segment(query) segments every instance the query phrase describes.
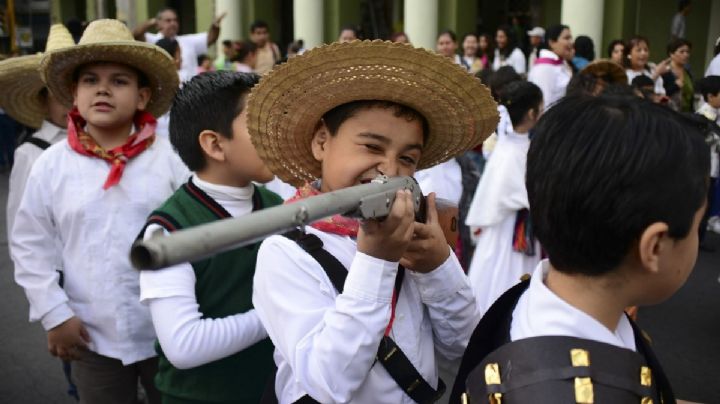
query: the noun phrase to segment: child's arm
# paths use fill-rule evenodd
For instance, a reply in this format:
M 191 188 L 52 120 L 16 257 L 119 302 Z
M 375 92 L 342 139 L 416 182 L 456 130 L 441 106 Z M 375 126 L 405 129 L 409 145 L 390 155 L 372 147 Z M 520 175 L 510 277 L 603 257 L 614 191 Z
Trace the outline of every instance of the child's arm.
M 293 377 L 292 383 L 298 383 L 302 390 L 320 402 L 348 402 L 366 379 L 374 363 L 379 343 L 389 320 L 391 299 L 398 266 L 397 262 L 412 234 L 413 210 L 409 194 L 399 194 L 390 217 L 381 223 L 374 223 L 364 226 L 358 239 L 358 249 L 350 266 L 343 293 L 338 295 L 319 263 L 292 241 L 282 236 L 274 236 L 267 239 L 260 248 L 254 282 L 253 303 L 276 348 L 292 369 Z M 382 251 L 387 257 L 377 258 L 362 252 L 361 245 L 369 251 Z
M 178 369 L 186 369 L 200 366 L 234 354 L 247 348 L 267 337 L 266 332 L 254 310 L 218 319 L 202 318 L 195 292 L 196 277 L 192 267 L 188 262 L 158 271 L 142 271 L 140 275 L 141 301 L 149 306 L 155 330 L 164 353 L 170 362 Z M 160 227 L 156 225 L 150 225 L 144 234 L 146 238 Z
M 459 358 L 463 353 L 474 328 L 481 317 L 470 285 L 456 257 L 450 250 L 438 221 L 434 194 L 430 194 L 427 199 L 427 224 L 415 223 L 415 235 L 400 263 L 412 271 L 408 271 L 410 278 L 417 284 L 421 299 L 428 309 L 437 350 L 449 359 Z

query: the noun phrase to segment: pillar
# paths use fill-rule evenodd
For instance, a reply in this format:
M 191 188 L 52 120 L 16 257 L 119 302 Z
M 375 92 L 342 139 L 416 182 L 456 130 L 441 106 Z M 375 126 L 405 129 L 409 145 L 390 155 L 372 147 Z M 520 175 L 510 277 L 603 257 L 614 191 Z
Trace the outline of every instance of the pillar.
M 435 45 L 437 33 L 438 9 L 438 0 L 405 0 L 404 14 L 405 20 L 405 31 L 413 45 L 419 47 L 423 47 L 431 50 L 435 50 Z
M 240 2 L 233 0 L 216 0 L 216 4 L 215 11 L 218 16 L 225 12 L 227 13 L 225 17 L 221 22 L 220 36 L 218 42 L 221 43 L 225 40 L 238 40 L 245 37 L 242 25 L 242 8 Z
M 562 24 L 568 25 L 574 37 L 581 35 L 589 36 L 593 41 L 595 46 L 595 55 L 603 55 L 603 26 L 604 0 L 563 0 L 561 8 L 561 18 Z
M 305 48 L 309 49 L 323 44 L 324 25 L 323 22 L 324 18 L 323 11 L 323 0 L 294 0 L 293 5 L 294 39 L 303 39 Z

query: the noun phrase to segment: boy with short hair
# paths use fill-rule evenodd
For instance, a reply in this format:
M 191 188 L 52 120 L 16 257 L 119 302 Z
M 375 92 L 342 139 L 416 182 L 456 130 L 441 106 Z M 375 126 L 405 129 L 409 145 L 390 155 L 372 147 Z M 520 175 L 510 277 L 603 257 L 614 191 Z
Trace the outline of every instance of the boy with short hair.
M 408 191 L 398 191 L 390 215 L 385 219 L 361 222 L 338 215 L 313 223 L 302 234 L 268 237 L 259 249 L 252 303 L 276 348 L 275 359 L 278 369 L 274 386 L 279 403 L 306 402 L 405 403 L 434 401 L 444 392 L 444 384 L 438 380 L 435 351 L 453 360 L 459 356 L 479 315 L 470 286 L 439 225 L 433 193 L 428 198 L 427 223 L 415 223 L 413 202 Z M 248 126 L 258 153 L 280 179 L 299 187 L 295 200 L 364 183 L 378 176 L 412 176 L 417 169 L 433 166 L 474 147 L 490 134 L 497 123 L 497 108 L 485 86 L 450 59 L 410 45 L 376 41 L 357 41 L 312 49 L 269 72 L 253 90 L 248 102 Z
M 178 187 L 189 173 L 167 141 L 154 137 L 155 117 L 168 109 L 178 83 L 172 59 L 156 46 L 135 41 L 127 27 L 118 20 L 96 20 L 87 27 L 78 45 L 45 54 L 41 64 L 41 74 L 51 93 L 67 106 L 75 106 L 68 115 L 68 141 L 55 144 L 40 156 L 32 168 L 13 228 L 12 250 L 16 282 L 23 287 L 30 302 L 30 320 L 41 321 L 48 334 L 48 348 L 52 355 L 74 360 L 73 375 L 82 401 L 93 403 L 136 403 L 139 378 L 151 403 L 159 403 L 159 396 L 152 380 L 158 368 L 152 342 L 155 338 L 148 310 L 139 303 L 139 274 L 130 266 L 128 251 L 149 213 Z M 61 260 L 64 273 L 64 288 L 59 288 L 54 263 Z M 48 248 L 57 239 L 61 240 L 62 251 Z
M 156 382 L 165 402 L 244 402 L 259 402 L 267 379 L 273 371 L 272 346 L 251 302 L 252 282 L 259 243 L 225 252 L 207 259 L 178 265 L 157 271 L 143 271 L 140 276 L 141 300 L 149 306 L 158 337 L 160 361 Z M 257 155 L 247 131 L 246 95 L 259 79 L 258 75 L 219 71 L 196 76 L 179 91 L 173 104 L 170 123 L 171 141 L 187 166 L 195 172 L 192 178 L 149 217 L 144 235 L 146 239 L 158 231 L 166 233 L 231 217 L 236 217 L 283 203 L 279 196 L 252 182 L 268 182 L 274 177 Z
M 600 97 L 564 98 L 541 119 L 528 152 L 526 182 L 534 230 L 549 258 L 538 265 L 530 280 L 521 283 L 502 295 L 484 316 L 471 338 L 450 401 L 459 403 L 461 393 L 468 391 L 470 402 L 480 402 L 497 393 L 504 402 L 566 402 L 574 397 L 594 397 L 596 402 L 622 402 L 621 397 L 674 403 L 673 392 L 645 337 L 623 311 L 627 306 L 656 304 L 668 298 L 682 286 L 692 270 L 698 253 L 698 227 L 705 209 L 710 153 L 696 122 L 663 107 L 632 97 Z M 523 385 L 520 381 L 534 379 Z

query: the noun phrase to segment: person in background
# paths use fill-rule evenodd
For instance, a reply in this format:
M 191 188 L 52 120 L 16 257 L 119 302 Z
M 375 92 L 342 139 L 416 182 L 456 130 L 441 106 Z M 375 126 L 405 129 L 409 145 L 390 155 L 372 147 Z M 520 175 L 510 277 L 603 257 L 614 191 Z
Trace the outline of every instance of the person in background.
M 257 47 L 257 60 L 255 68 L 255 72 L 261 75 L 271 70 L 276 63 L 280 62 L 282 58 L 278 46 L 270 40 L 269 26 L 265 21 L 257 20 L 250 25 L 250 39 Z
M 714 52 L 714 56 L 707 68 L 705 72 L 705 76 L 715 75 L 716 76 L 720 76 L 720 38 L 719 36 L 715 42 Z
M 708 202 L 708 209 L 705 220 L 707 223 L 706 229 L 714 232 L 720 234 L 720 155 L 720 137 L 709 135 L 709 141 L 711 152 L 710 188 Z M 696 112 L 717 125 L 720 125 L 720 76 L 707 76 L 697 81 L 695 87 L 703 98 L 703 104 Z M 703 233 L 700 237 L 704 237 Z
M 695 90 L 692 76 L 687 67 L 689 61 L 692 44 L 687 40 L 679 38 L 670 41 L 667 46 L 667 54 L 670 58 L 670 63 L 667 70 L 661 74 L 666 95 L 670 98 L 670 106 L 674 109 L 681 112 L 692 112 L 694 108 L 693 103 Z
M 483 69 L 489 71 L 487 72 L 492 72 L 492 66 L 494 51 L 492 43 L 492 39 L 491 34 L 483 33 L 478 36 L 478 56 L 481 60 Z
M 457 48 L 457 38 L 455 33 L 451 30 L 444 30 L 438 35 L 436 43 L 436 52 L 439 54 L 449 58 L 457 64 L 462 66 L 460 55 L 456 54 Z
M 192 78 L 192 76 L 187 77 L 182 69 L 182 52 L 177 39 L 164 37 L 157 41 L 155 44 L 159 47 L 166 51 L 173 59 L 178 72 L 179 79 L 181 84 L 188 80 Z
M 588 63 L 592 62 L 595 58 L 594 44 L 591 38 L 587 36 L 582 35 L 577 37 L 574 42 L 574 47 L 575 53 L 572 59 L 572 63 L 574 66 L 576 71 L 582 70 Z
M 410 43 L 409 39 L 406 33 L 404 32 L 396 32 L 391 35 L 390 39 L 392 42 L 405 43 Z
M 198 71 L 197 69 L 198 74 L 213 71 L 215 71 L 215 66 L 213 66 L 213 64 L 212 59 L 207 55 L 203 54 L 198 56 Z
M 350 25 L 346 25 L 341 28 L 337 41 L 342 43 L 343 42 L 349 42 L 358 39 L 358 35 L 357 30 L 354 26 Z
M 180 70 L 182 70 L 181 77 L 188 79 L 197 74 L 197 56 L 201 54 L 206 54 L 209 46 L 214 45 L 219 36 L 220 30 L 220 24 L 226 15 L 226 13 L 222 13 L 214 19 L 207 32 L 181 35 L 178 34 L 180 30 L 177 12 L 173 8 L 165 7 L 158 11 L 157 16 L 137 26 L 133 31 L 133 35 L 136 40 L 143 41 L 154 44 L 162 38 L 175 39 L 178 41 L 183 57 L 183 63 Z M 159 31 L 155 34 L 147 32 L 153 26 Z
M 634 94 L 641 98 L 645 99 L 651 102 L 661 104 L 668 104 L 669 99 L 666 95 L 657 93 L 655 84 L 650 77 L 643 75 L 639 75 L 632 79 L 630 84 L 634 92 Z
M 536 84 L 542 90 L 545 108 L 550 109 L 552 105 L 565 95 L 566 88 L 572 76 L 572 70 L 568 63 L 571 59 L 573 55 L 573 46 L 572 35 L 569 27 L 565 25 L 555 25 L 550 27 L 546 31 L 546 39 L 545 44 L 547 48 L 541 50 L 533 68 L 528 76 L 528 80 Z
M 532 68 L 541 48 L 544 41 L 545 31 L 542 27 L 538 26 L 527 32 L 529 40 L 529 46 L 527 50 L 526 55 L 528 60 L 527 71 L 529 72 Z
M 463 36 L 462 43 L 462 55 L 460 58 L 461 65 L 467 69 L 472 75 L 484 68 L 482 61 L 478 56 L 478 39 L 476 35 L 472 33 L 468 33 Z
M 512 66 L 518 74 L 526 74 L 526 59 L 524 54 L 516 45 L 514 38 L 515 36 L 512 27 L 504 25 L 497 28 L 495 40 L 496 47 L 493 60 L 493 70 L 496 71 L 504 66 Z
M 253 73 L 257 62 L 257 47 L 252 41 L 240 41 L 235 43 L 235 57 L 233 61 L 235 71 L 245 73 Z
M 301 39 L 297 39 L 299 40 L 294 41 L 289 44 L 288 45 L 287 50 L 286 57 L 285 61 L 293 57 L 301 54 L 305 51 L 304 46 L 304 41 Z
M 691 0 L 678 0 L 678 11 L 673 17 L 671 24 L 671 40 L 680 39 L 686 38 L 686 17 L 689 13 L 691 9 Z
M 232 70 L 232 61 L 235 55 L 235 51 L 232 40 L 227 39 L 222 41 L 222 54 L 217 57 L 214 64 L 216 70 Z
M 632 85 L 633 79 L 640 75 L 644 75 L 650 78 L 654 83 L 655 89 L 655 93 L 662 96 L 666 95 L 662 74 L 670 69 L 671 58 L 665 59 L 656 66 L 649 62 L 650 53 L 649 42 L 647 38 L 638 35 L 631 38 L 626 44 L 624 51 L 624 64 L 628 78 L 628 82 Z
M 611 60 L 623 66 L 624 64 L 624 50 L 625 46 L 624 42 L 620 39 L 615 39 L 610 42 L 607 49 L 607 57 Z

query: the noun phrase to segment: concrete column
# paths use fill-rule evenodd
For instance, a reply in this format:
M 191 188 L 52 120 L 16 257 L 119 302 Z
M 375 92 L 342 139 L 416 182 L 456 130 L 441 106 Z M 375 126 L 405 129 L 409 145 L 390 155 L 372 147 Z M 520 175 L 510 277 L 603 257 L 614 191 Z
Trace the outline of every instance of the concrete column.
M 603 28 L 604 0 L 563 0 L 561 8 L 561 18 L 562 24 L 568 25 L 574 37 L 581 35 L 585 35 L 591 38 L 595 45 L 595 54 L 598 56 L 603 54 Z
M 218 42 L 219 43 L 225 40 L 238 40 L 244 37 L 243 34 L 241 19 L 242 17 L 241 6 L 240 2 L 233 0 L 216 0 L 216 5 L 215 9 L 216 15 L 220 15 L 225 12 L 227 12 L 227 14 L 221 22 L 220 36 Z
M 720 35 L 720 24 L 716 24 L 720 19 L 720 2 L 714 0 L 711 4 L 708 27 L 707 39 L 707 43 L 705 55 L 705 62 L 701 69 L 701 73 L 703 76 L 708 65 L 714 57 L 714 48 L 715 42 Z
M 294 0 L 293 5 L 294 39 L 303 39 L 305 48 L 309 49 L 323 44 L 324 24 L 324 16 L 323 14 L 324 4 L 323 0 Z
M 136 1 L 132 0 L 116 0 L 116 17 L 118 20 L 125 21 L 126 23 L 131 29 L 136 27 L 137 25 Z
M 414 46 L 427 48 L 434 51 L 436 42 L 438 18 L 438 0 L 405 0 L 404 10 L 405 26 L 405 31 L 408 35 L 410 40 Z

